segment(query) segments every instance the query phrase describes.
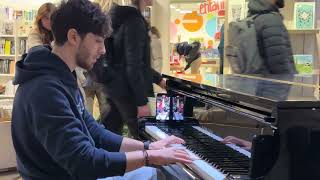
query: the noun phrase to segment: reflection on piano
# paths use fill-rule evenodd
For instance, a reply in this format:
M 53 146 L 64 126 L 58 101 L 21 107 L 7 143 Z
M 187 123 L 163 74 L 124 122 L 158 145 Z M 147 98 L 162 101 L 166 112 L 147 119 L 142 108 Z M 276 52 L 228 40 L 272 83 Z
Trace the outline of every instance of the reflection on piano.
M 175 77 L 167 76 L 168 93 L 186 96 L 186 106 L 184 114 L 189 117 L 192 117 L 193 100 L 196 100 L 222 109 L 259 122 L 273 129 L 272 135 L 257 135 L 253 140 L 253 148 L 251 153 L 234 145 L 226 145 L 220 142 L 222 138 L 215 134 L 210 130 L 200 125 L 198 121 L 192 118 L 187 118 L 183 121 L 157 121 L 153 118 L 144 118 L 140 124 L 140 134 L 143 139 L 157 140 L 162 139 L 169 135 L 174 135 L 185 140 L 186 144 L 184 146 L 193 158 L 197 159 L 189 165 L 181 165 L 182 168 L 195 174 L 197 178 L 221 180 L 226 179 L 279 179 L 283 180 L 308 179 L 320 179 L 320 175 L 319 171 L 320 165 L 320 141 L 320 120 L 320 108 L 319 97 L 315 96 L 318 92 L 318 88 L 307 86 L 302 86 L 269 81 L 247 77 L 243 77 L 228 75 L 221 75 L 216 77 L 216 81 L 213 83 L 185 80 Z M 303 93 L 298 93 L 301 89 L 303 89 Z

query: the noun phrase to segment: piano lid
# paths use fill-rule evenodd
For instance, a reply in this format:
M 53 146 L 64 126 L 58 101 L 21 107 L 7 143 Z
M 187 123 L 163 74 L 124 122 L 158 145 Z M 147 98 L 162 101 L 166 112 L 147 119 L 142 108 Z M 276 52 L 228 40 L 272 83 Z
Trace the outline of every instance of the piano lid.
M 305 75 L 298 74 L 296 75 L 289 75 L 275 74 L 263 75 L 259 74 L 253 75 L 243 75 L 237 74 L 236 76 L 253 78 L 258 79 L 266 80 L 274 82 L 279 82 L 283 83 L 300 85 L 307 86 L 311 86 L 315 87 L 318 86 L 319 88 L 319 79 L 320 75 L 319 74 Z
M 211 92 L 211 94 L 219 93 L 226 96 L 220 96 L 224 99 L 223 97 L 228 97 L 234 101 L 238 101 L 244 103 L 254 104 L 271 110 L 274 106 L 297 107 L 320 107 L 319 98 L 319 75 L 313 75 L 304 76 L 298 75 L 264 75 L 266 76 L 259 75 L 255 76 L 241 75 L 227 75 L 207 74 L 204 76 L 199 74 L 195 75 L 190 75 L 176 74 L 174 75 L 164 75 L 164 77 L 175 82 L 191 86 L 201 90 Z

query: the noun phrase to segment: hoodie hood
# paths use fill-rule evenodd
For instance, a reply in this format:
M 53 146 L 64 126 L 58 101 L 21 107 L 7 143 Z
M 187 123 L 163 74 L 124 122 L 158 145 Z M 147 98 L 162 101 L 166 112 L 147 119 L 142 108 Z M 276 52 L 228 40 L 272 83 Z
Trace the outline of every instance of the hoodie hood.
M 15 85 L 20 85 L 25 83 L 35 78 L 42 76 L 55 76 L 59 78 L 65 85 L 77 88 L 77 82 L 75 77 L 66 64 L 57 56 L 51 52 L 51 48 L 46 46 L 38 46 L 31 49 L 28 54 L 23 56 L 22 60 L 16 63 L 16 68 L 15 77 L 13 83 Z
M 271 4 L 270 0 L 249 0 L 248 9 L 249 7 L 249 15 L 257 14 L 261 13 L 278 12 L 279 12 L 279 10 L 277 6 Z
M 143 17 L 141 13 L 137 8 L 129 6 L 123 6 L 115 5 L 111 8 L 110 13 L 110 14 L 112 22 L 112 27 L 114 31 L 115 31 L 120 28 L 121 25 L 130 18 L 135 17 Z

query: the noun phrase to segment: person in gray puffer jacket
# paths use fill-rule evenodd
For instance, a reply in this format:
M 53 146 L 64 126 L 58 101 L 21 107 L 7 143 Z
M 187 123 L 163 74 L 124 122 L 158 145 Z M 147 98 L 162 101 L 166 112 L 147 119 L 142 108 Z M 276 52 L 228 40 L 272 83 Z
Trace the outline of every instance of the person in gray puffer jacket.
M 283 22 L 283 18 L 278 9 L 284 7 L 284 0 L 250 0 L 248 5 L 249 11 L 249 16 L 261 14 L 255 18 L 254 22 L 256 27 L 259 50 L 262 57 L 265 61 L 265 64 L 269 72 L 261 72 L 261 74 L 296 74 L 297 72 L 296 68 L 294 63 L 292 50 L 288 32 Z

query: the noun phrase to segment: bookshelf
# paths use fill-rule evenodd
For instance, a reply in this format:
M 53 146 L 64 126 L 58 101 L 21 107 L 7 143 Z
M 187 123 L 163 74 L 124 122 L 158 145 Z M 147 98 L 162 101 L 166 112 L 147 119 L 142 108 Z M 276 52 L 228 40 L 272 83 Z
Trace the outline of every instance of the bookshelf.
M 14 97 L 14 95 L 0 95 L 0 100 L 2 98 L 9 99 L 13 99 Z
M 6 77 L 13 78 L 14 76 L 14 74 L 0 74 L 0 79 L 2 77 Z
M 2 34 L 1 33 L 0 38 L 14 38 L 16 36 L 12 35 L 6 35 Z
M 11 58 L 9 57 L 13 58 L 16 56 L 12 54 L 0 54 L 0 57 L 6 57 Z
M 307 30 L 293 29 L 288 29 L 288 32 L 291 34 L 318 34 L 320 30 L 320 29 L 315 29 Z
M 16 88 L 12 83 L 14 77 L 15 71 L 15 65 L 16 63 L 26 51 L 26 43 L 30 30 L 32 30 L 36 12 L 35 10 L 22 10 L 18 8 L 11 8 L 9 4 L 4 5 L 0 3 L 0 85 L 5 86 L 5 91 L 0 94 L 0 108 L 4 108 L 3 100 L 13 100 Z

